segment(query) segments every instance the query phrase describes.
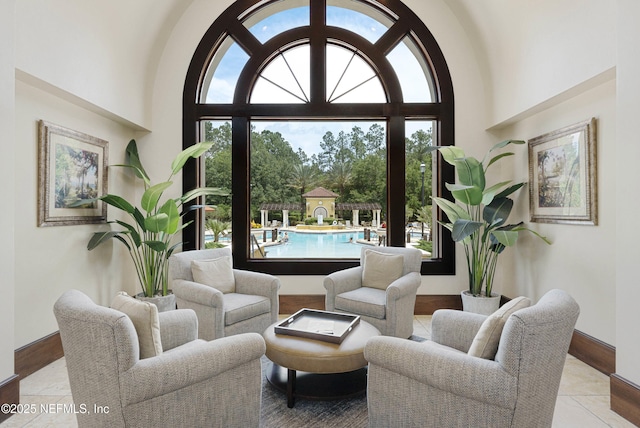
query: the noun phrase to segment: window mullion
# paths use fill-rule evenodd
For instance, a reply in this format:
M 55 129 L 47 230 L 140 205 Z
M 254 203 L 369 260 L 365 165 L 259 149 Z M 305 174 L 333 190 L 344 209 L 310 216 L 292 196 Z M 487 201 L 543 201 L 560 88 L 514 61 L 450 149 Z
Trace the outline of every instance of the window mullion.
M 250 198 L 249 173 L 250 169 L 249 142 L 250 125 L 249 120 L 245 117 L 234 117 L 232 120 L 232 161 L 234 166 L 232 170 L 232 210 L 233 214 L 232 221 L 232 225 L 234 244 L 232 248 L 234 263 L 239 267 L 245 266 L 247 258 L 249 257 L 249 231 L 247 227 L 250 223 Z
M 320 0 L 311 2 L 310 11 L 311 35 L 310 40 L 310 83 L 311 87 L 310 92 L 311 103 L 324 103 L 326 95 L 326 29 L 325 25 L 326 21 L 326 0 Z
M 389 121 L 387 135 L 387 200 L 388 222 L 387 233 L 388 245 L 393 246 L 404 246 L 405 238 L 405 192 L 397 189 L 405 189 L 405 121 L 403 117 L 396 116 L 392 116 Z

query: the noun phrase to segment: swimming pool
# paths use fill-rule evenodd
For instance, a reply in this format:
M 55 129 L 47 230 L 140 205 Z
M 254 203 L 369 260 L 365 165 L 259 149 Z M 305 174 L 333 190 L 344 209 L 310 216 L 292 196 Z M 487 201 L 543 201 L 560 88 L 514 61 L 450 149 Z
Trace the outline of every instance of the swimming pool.
M 356 241 L 364 238 L 364 232 L 352 231 L 354 232 L 345 231 L 326 233 L 309 233 L 289 231 L 282 232 L 278 233 L 281 239 L 286 232 L 289 238 L 287 242 L 283 242 L 279 245 L 273 245 L 265 247 L 267 253 L 266 257 L 270 259 L 278 258 L 359 258 L 363 244 L 358 244 Z M 372 241 L 376 243 L 377 237 L 372 234 Z M 270 240 L 270 233 L 267 238 Z

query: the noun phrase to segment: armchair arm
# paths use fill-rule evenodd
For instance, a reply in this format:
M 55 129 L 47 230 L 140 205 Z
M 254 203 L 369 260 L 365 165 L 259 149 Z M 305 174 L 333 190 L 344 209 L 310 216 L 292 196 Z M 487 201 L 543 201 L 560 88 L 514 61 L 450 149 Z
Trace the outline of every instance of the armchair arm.
M 178 309 L 159 313 L 160 332 L 163 351 L 167 351 L 176 347 L 197 339 L 198 329 L 198 322 L 197 317 L 194 311 L 189 309 Z
M 460 396 L 506 408 L 513 409 L 517 396 L 517 379 L 506 372 L 494 361 L 473 357 L 430 341 L 420 343 L 397 338 L 380 336 L 369 340 L 364 351 L 365 359 L 369 361 L 370 373 L 369 382 L 384 381 L 387 390 L 406 389 L 410 382 L 414 381 Z M 390 378 L 380 379 L 379 367 L 385 369 Z
M 179 298 L 193 303 L 223 309 L 223 293 L 213 287 L 191 281 L 177 279 L 173 281 L 173 293 Z
M 442 309 L 434 312 L 432 319 L 431 330 L 432 328 L 431 340 L 435 342 L 464 352 L 468 351 L 475 337 L 486 317 L 483 315 L 455 310 Z
M 263 273 L 236 269 L 234 269 L 233 272 L 236 285 L 236 292 L 244 294 L 258 295 L 270 298 L 276 297 L 277 301 L 277 292 L 280 287 L 280 280 L 276 277 L 272 275 Z
M 332 273 L 324 278 L 323 285 L 327 292 L 325 302 L 325 306 L 326 310 L 331 311 L 335 309 L 335 299 L 337 295 L 345 292 L 354 290 L 362 286 L 362 266 L 357 266 L 355 267 L 349 268 Z
M 387 305 L 392 301 L 400 299 L 407 296 L 415 296 L 421 283 L 421 275 L 417 272 L 410 272 L 391 283 L 387 289 Z M 411 308 L 412 312 L 413 308 Z
M 175 391 L 206 380 L 253 361 L 257 361 L 256 377 L 260 377 L 260 359 L 266 349 L 264 339 L 257 333 L 245 333 L 208 342 L 200 340 L 191 342 L 181 347 L 156 357 L 141 360 L 129 370 L 122 373 L 120 377 L 120 384 L 122 400 L 124 406 L 137 403 Z

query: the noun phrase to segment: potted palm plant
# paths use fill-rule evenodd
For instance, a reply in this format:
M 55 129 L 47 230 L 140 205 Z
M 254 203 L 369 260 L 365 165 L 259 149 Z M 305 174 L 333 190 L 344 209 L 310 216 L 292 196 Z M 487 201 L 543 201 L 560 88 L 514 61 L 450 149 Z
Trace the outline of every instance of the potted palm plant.
M 144 182 L 144 191 L 139 202 L 139 207 L 120 196 L 107 194 L 91 200 L 78 201 L 78 205 L 96 200 L 100 200 L 128 214 L 130 221 L 116 220 L 108 222 L 119 226 L 117 230 L 95 232 L 88 242 L 87 249 L 91 250 L 113 238 L 125 245 L 133 261 L 142 290 L 140 297 L 151 299 L 161 296 L 170 296 L 167 303 L 161 301 L 166 299 L 155 300 L 159 310 L 175 308 L 175 299 L 168 289 L 168 258 L 182 242 L 174 242 L 174 238 L 188 223 L 180 224 L 181 217 L 190 210 L 180 212 L 183 205 L 201 196 L 212 195 L 224 195 L 228 194 L 217 188 L 196 188 L 175 199 L 171 198 L 161 201 L 163 193 L 173 184 L 172 178 L 182 169 L 189 158 L 197 158 L 207 151 L 213 143 L 200 143 L 183 150 L 171 163 L 171 172 L 167 180 L 156 184 L 152 183 L 140 160 L 135 140 L 131 140 L 126 149 L 126 164 L 113 165 L 132 169 L 136 176 Z
M 433 147 L 442 154 L 444 160 L 455 167 L 458 180 L 458 184 L 446 183 L 447 189 L 451 191 L 454 201 L 438 197 L 432 198 L 446 215 L 449 221 L 440 223 L 451 231 L 453 240 L 462 244 L 465 252 L 469 278 L 469 289 L 462 292 L 464 310 L 470 310 L 467 297 L 494 297 L 496 302 L 484 309 L 475 309 L 479 312 L 491 313 L 499 307 L 499 296 L 492 292 L 498 258 L 505 248 L 515 245 L 520 231 L 529 231 L 550 245 L 547 238 L 524 226 L 523 222 L 506 224 L 513 207 L 513 201 L 509 196 L 521 188 L 526 182 L 514 184 L 512 180 L 500 182 L 487 188 L 486 175 L 488 168 L 500 159 L 515 154 L 511 152 L 500 153 L 489 159 L 490 154 L 511 144 L 525 144 L 523 140 L 507 140 L 493 146 L 481 161 L 466 155 L 461 148 L 453 146 Z

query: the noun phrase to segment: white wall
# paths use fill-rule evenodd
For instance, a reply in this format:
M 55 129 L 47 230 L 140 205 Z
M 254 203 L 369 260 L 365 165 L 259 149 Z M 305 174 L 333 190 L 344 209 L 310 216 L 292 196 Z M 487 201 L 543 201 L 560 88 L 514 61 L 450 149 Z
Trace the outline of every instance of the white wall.
M 471 40 L 485 76 L 487 89 L 492 95 L 493 101 L 489 103 L 491 125 L 502 123 L 557 96 L 613 67 L 616 61 L 615 10 L 611 2 L 596 0 L 538 0 L 534 2 L 494 0 L 449 0 L 449 5 L 459 14 Z
M 528 139 L 595 117 L 597 121 L 597 158 L 598 226 L 534 223 L 527 225 L 550 239 L 553 245 L 548 246 L 532 235 L 522 234 L 516 246 L 510 249 L 515 273 L 515 280 L 508 295 L 525 295 L 537 300 L 546 292 L 554 288 L 564 289 L 576 299 L 582 310 L 576 328 L 612 345 L 616 344 L 615 301 L 616 253 L 615 249 L 616 217 L 616 80 L 612 79 L 582 94 L 523 120 L 501 131 L 504 138 Z M 528 162 L 527 147 L 516 151 L 514 176 L 519 180 L 528 181 Z M 513 215 L 528 221 L 530 217 L 528 188 L 522 190 Z
M 86 251 L 86 244 L 92 233 L 110 226 L 87 225 L 40 228 L 36 225 L 37 202 L 37 121 L 42 119 L 109 141 L 110 163 L 123 163 L 124 148 L 131 138 L 142 138 L 151 121 L 151 93 L 160 52 L 176 19 L 191 1 L 187 0 L 140 0 L 133 3 L 125 0 L 96 3 L 79 0 L 32 0 L 15 3 L 16 45 L 15 74 L 17 79 L 15 93 L 15 121 L 16 161 L 11 160 L 13 146 L 3 152 L 2 162 L 11 163 L 1 172 L 10 173 L 16 184 L 15 195 L 21 195 L 18 203 L 7 204 L 15 220 L 6 223 L 15 225 L 15 246 L 11 235 L 2 236 L 10 239 L 15 269 L 15 327 L 10 342 L 17 348 L 58 330 L 52 311 L 53 304 L 63 291 L 72 288 L 80 289 L 100 304 L 108 304 L 117 290 L 124 290 L 132 294 L 140 291 L 128 253 L 116 242 L 108 243 L 91 252 Z M 134 179 L 116 167 L 109 172 L 109 191 L 129 197 L 136 194 Z M 2 83 L 11 82 L 11 98 L 2 96 L 2 102 L 9 101 L 13 110 L 14 62 L 10 61 L 11 79 L 1 79 Z M 111 221 L 119 214 L 111 208 L 108 215 Z M 13 23 L 13 12 L 1 15 Z M 11 37 L 3 37 L 1 41 L 13 46 Z M 11 25 L 2 25 L 3 32 L 12 29 Z M 11 274 L 12 269 L 2 270 Z
M 37 227 L 37 188 L 38 130 L 37 121 L 41 119 L 109 141 L 110 163 L 122 163 L 124 159 L 124 149 L 129 140 L 135 136 L 134 131 L 119 124 L 18 80 L 16 84 L 15 121 L 16 139 L 15 176 L 17 203 L 11 205 L 15 215 L 15 277 L 16 281 L 15 298 L 15 344 L 17 348 L 58 330 L 52 310 L 53 302 L 66 290 L 73 288 L 83 291 L 98 303 L 108 305 L 117 291 L 138 292 L 128 255 L 118 242 L 108 243 L 91 252 L 87 251 L 86 244 L 94 231 L 108 229 L 107 225 L 87 225 L 44 227 Z M 122 194 L 124 188 L 131 186 L 132 180 L 121 169 L 109 168 L 109 191 Z M 109 219 L 113 219 L 116 213 L 110 208 Z M 126 190 L 125 194 L 132 194 L 132 190 Z
M 16 38 L 17 50 L 16 66 L 20 70 L 36 77 L 124 121 L 144 129 L 149 129 L 151 117 L 150 93 L 160 51 L 170 28 L 191 0 L 112 0 L 104 2 L 73 0 L 24 0 L 16 3 L 16 13 L 20 23 Z
M 18 203 L 15 185 L 14 164 L 16 143 L 14 121 L 15 114 L 14 105 L 15 92 L 14 87 L 14 0 L 0 0 L 0 127 L 3 131 L 0 137 L 0 147 L 2 151 L 0 158 L 0 199 L 3 207 L 0 211 L 0 224 L 4 225 L 0 240 L 1 255 L 0 260 L 0 269 L 2 273 L 0 281 L 0 293 L 4 296 L 0 300 L 0 323 L 3 327 L 0 331 L 0 342 L 4 344 L 0 349 L 0 383 L 14 374 L 14 351 L 11 347 L 5 345 L 14 343 L 14 313 L 17 309 L 14 304 L 15 278 L 14 253 L 13 249 L 15 233 L 14 220 L 14 211 L 10 208 Z
M 640 159 L 640 148 L 637 125 L 640 114 L 640 82 L 638 78 L 640 74 L 640 28 L 637 23 L 637 18 L 640 14 L 640 3 L 635 0 L 619 0 L 617 4 L 618 8 L 618 59 L 617 78 L 618 82 L 617 99 L 618 120 L 617 125 L 617 162 L 615 174 L 618 185 L 616 189 L 616 203 L 619 208 L 616 213 L 617 230 L 615 234 L 617 263 L 616 276 L 616 309 L 617 335 L 616 370 L 619 375 L 640 386 L 640 367 L 637 362 L 640 351 L 640 343 L 637 326 L 640 325 L 640 314 L 637 303 L 640 298 L 638 267 L 640 258 L 640 233 L 635 226 L 640 208 L 640 201 L 634 188 L 639 181 L 638 159 Z

